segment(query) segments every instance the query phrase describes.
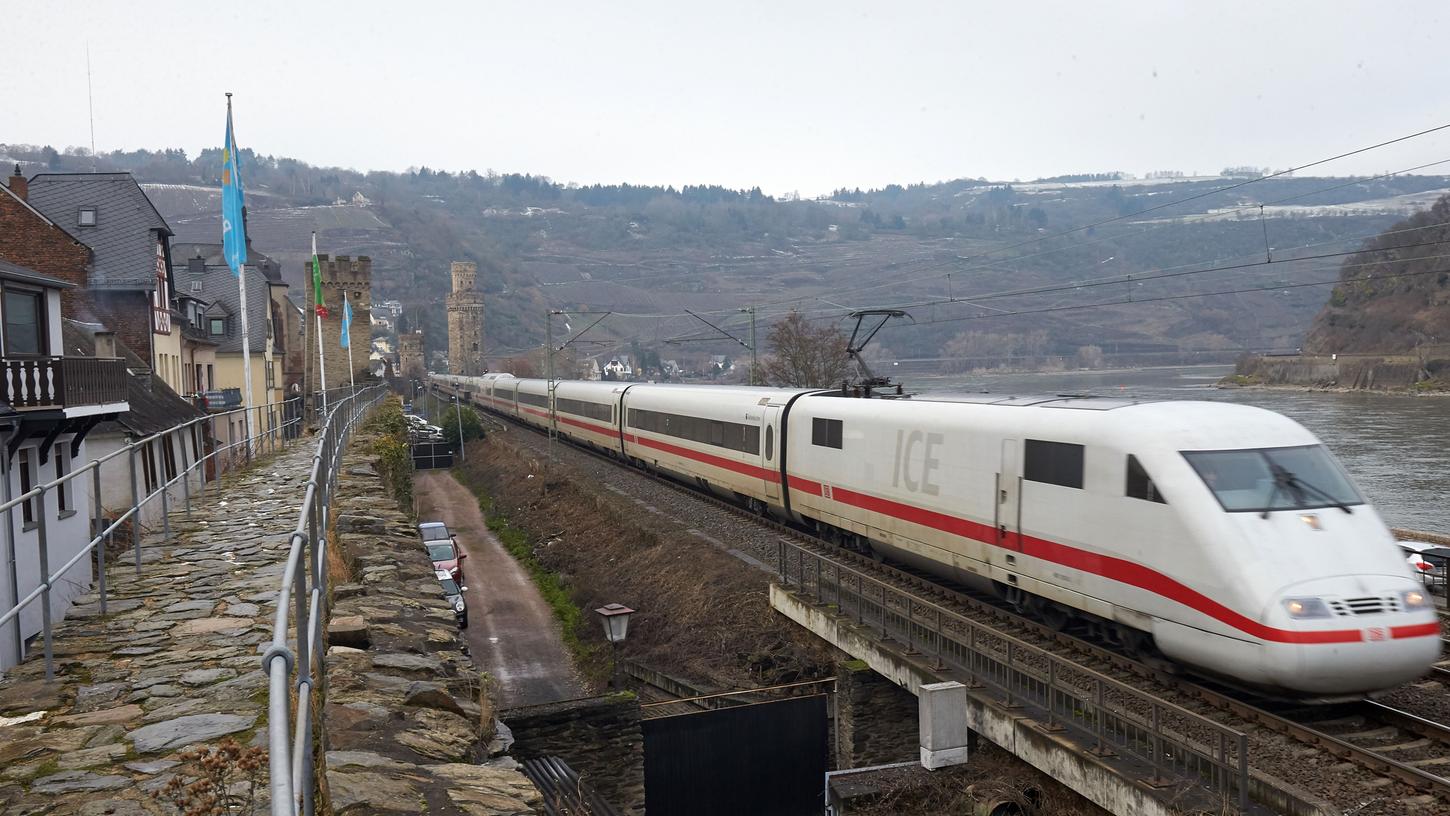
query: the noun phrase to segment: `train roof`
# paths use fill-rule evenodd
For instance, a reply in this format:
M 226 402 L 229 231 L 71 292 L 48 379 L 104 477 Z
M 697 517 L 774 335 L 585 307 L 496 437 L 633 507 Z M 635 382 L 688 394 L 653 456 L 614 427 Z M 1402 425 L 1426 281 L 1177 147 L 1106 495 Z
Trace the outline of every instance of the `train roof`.
M 841 416 L 891 417 L 893 421 L 918 421 L 960 416 L 1006 432 L 1044 434 L 1040 438 L 1079 442 L 1115 440 L 1122 445 L 1148 436 L 1170 441 L 1175 450 L 1212 450 L 1316 444 L 1318 440 L 1299 423 L 1274 411 L 1244 404 L 1197 400 L 1140 400 L 1053 395 L 1032 397 L 980 394 L 942 395 L 906 400 L 855 399 L 822 394 L 801 399 L 796 410 Z
M 1142 400 L 1127 398 L 1069 394 L 1023 395 L 1013 395 L 986 393 L 961 393 L 957 394 L 935 394 L 927 397 L 913 396 L 911 402 L 955 403 L 1023 407 L 1037 407 L 1103 411 L 1154 403 L 1162 400 Z

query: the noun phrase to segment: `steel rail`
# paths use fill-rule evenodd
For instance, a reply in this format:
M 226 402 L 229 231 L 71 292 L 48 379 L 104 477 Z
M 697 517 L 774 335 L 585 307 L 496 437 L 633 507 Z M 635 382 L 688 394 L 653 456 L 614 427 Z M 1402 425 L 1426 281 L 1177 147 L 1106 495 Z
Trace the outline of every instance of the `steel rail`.
M 1191 696 L 1219 710 L 1290 737 L 1420 790 L 1432 792 L 1450 802 L 1450 780 L 1342 739 L 1211 688 L 1192 679 L 1170 673 L 1087 640 L 1056 629 L 981 598 L 945 586 L 937 579 L 910 572 L 828 543 L 796 527 L 757 514 L 712 495 L 609 456 L 587 445 L 572 446 L 610 464 L 621 466 L 680 493 L 708 503 L 797 540 L 825 560 L 850 562 L 858 568 L 873 570 L 920 589 L 931 592 L 1010 625 L 1017 626 L 1143 678 L 1149 679 Z M 536 428 L 476 402 L 477 407 L 532 431 Z M 1432 676 L 1450 683 L 1450 668 L 1436 666 L 1431 669 Z M 1440 724 L 1415 717 L 1435 726 Z M 1443 639 L 1450 650 L 1450 638 Z M 1416 715 L 1398 712 L 1410 718 Z M 435 384 L 441 390 L 451 390 Z

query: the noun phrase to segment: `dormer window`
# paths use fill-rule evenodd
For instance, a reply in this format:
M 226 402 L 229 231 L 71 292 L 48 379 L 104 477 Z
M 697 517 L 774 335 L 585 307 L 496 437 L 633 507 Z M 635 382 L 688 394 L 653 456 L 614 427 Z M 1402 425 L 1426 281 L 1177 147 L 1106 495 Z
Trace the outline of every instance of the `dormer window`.
M 213 317 L 209 319 L 209 334 L 212 336 L 222 336 L 225 332 L 225 319 Z
M 78 226 L 85 227 L 92 227 L 97 225 L 97 211 L 95 207 L 82 207 L 78 213 Z

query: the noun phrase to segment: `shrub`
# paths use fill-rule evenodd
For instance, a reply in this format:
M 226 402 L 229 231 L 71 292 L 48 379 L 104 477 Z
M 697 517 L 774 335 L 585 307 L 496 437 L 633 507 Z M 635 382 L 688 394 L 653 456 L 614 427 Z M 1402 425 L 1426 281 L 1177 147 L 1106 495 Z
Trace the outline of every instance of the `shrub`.
M 481 421 L 477 413 L 473 408 L 462 407 L 461 424 L 464 442 L 485 438 L 485 432 Z M 450 406 L 441 416 L 438 423 L 442 429 L 445 440 L 455 445 L 458 441 L 460 422 L 457 406 Z

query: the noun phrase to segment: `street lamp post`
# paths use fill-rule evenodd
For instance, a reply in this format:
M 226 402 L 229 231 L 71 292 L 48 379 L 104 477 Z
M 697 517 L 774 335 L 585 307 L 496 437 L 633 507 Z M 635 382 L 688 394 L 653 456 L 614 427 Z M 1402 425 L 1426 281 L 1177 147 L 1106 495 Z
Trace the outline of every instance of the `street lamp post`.
M 611 643 L 611 686 L 617 686 L 617 654 L 618 644 L 626 639 L 629 620 L 631 615 L 635 610 L 617 603 L 611 603 L 594 610 L 600 617 L 607 640 Z

